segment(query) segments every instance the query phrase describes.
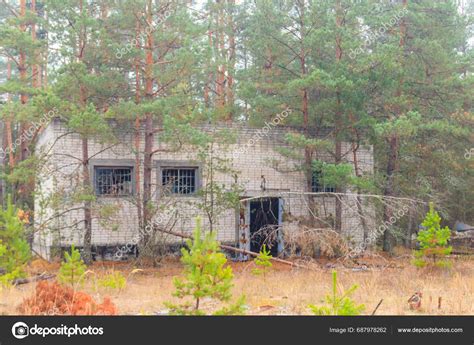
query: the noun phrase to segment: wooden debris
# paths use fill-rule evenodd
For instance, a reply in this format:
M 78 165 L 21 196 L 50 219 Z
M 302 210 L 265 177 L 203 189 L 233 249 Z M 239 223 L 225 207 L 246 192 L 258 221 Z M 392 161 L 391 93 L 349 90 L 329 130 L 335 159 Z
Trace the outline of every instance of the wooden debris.
M 226 250 L 232 251 L 234 252 L 252 256 L 256 257 L 260 254 L 258 253 L 226 245 L 219 244 L 220 248 Z M 314 268 L 309 267 L 278 258 L 272 256 L 271 261 L 277 262 L 294 267 L 303 269 L 314 270 Z M 155 227 L 155 229 L 161 232 L 169 234 L 175 236 L 188 239 L 192 239 L 192 236 L 176 232 Z
M 12 284 L 15 285 L 27 284 L 27 283 L 45 280 L 51 279 L 55 277 L 57 275 L 53 274 L 48 274 L 44 273 L 37 276 L 32 277 L 28 278 L 19 278 L 14 280 Z
M 381 299 L 373 311 L 371 315 L 375 315 L 376 312 L 381 304 L 382 304 L 383 300 L 384 299 Z

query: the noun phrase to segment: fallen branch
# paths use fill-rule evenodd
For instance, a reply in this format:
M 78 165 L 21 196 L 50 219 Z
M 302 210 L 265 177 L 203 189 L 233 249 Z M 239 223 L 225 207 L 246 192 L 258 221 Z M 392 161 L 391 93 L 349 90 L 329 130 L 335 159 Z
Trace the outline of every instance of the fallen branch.
M 373 311 L 371 315 L 373 315 L 371 316 L 375 315 L 376 312 L 381 304 L 382 304 L 383 300 L 384 299 L 381 299 Z
M 252 256 L 256 257 L 260 254 L 258 253 L 226 245 L 220 244 L 219 243 L 220 248 L 225 250 L 229 250 L 234 252 Z M 299 268 L 311 270 L 315 270 L 313 268 L 306 266 L 297 264 L 290 261 L 289 261 L 274 257 L 272 257 L 271 260 L 277 262 L 294 267 Z M 180 233 L 175 232 L 170 230 L 161 229 L 157 227 L 155 227 L 155 229 L 161 232 L 183 238 L 190 239 L 192 240 L 194 238 L 192 236 Z
M 51 279 L 55 277 L 57 275 L 53 274 L 42 274 L 37 276 L 29 278 L 18 278 L 14 280 L 13 280 L 12 284 L 15 285 L 27 284 L 27 283 L 45 280 Z

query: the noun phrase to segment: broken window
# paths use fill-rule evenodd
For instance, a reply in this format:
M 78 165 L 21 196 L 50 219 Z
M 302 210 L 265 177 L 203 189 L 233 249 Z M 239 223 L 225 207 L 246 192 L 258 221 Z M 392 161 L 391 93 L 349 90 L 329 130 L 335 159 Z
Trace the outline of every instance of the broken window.
M 190 194 L 195 193 L 196 189 L 196 168 L 163 168 L 162 171 L 162 185 L 168 188 L 169 191 L 174 194 Z
M 95 173 L 95 186 L 96 194 L 102 196 L 129 196 L 133 194 L 132 181 L 132 175 L 133 167 L 94 167 Z
M 317 168 L 313 170 L 312 179 L 312 192 L 317 192 L 334 193 L 335 191 L 335 186 L 325 183 L 323 173 L 321 169 Z

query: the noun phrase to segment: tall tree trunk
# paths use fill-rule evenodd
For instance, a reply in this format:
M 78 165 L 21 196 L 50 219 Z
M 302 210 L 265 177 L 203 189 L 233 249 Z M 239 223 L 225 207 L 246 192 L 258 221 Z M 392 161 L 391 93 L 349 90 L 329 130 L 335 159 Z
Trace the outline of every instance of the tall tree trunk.
M 11 117 L 7 117 L 5 120 L 6 139 L 6 143 L 9 150 L 9 168 L 12 169 L 15 167 L 15 157 L 13 149 L 13 142 L 12 121 Z M 7 66 L 7 80 L 10 80 L 12 71 L 11 65 L 11 61 L 12 60 L 8 59 Z M 12 98 L 11 94 L 9 92 L 8 97 L 8 102 L 11 102 Z
M 210 12 L 209 15 L 210 17 L 210 21 L 208 33 L 208 43 L 210 48 L 211 54 L 209 57 L 208 64 L 209 72 L 207 82 L 205 86 L 204 93 L 204 100 L 206 108 L 210 108 L 211 106 L 210 96 L 211 86 L 213 78 L 213 74 L 211 70 L 212 62 L 212 51 L 213 47 L 212 28 L 212 12 Z
M 83 241 L 83 259 L 86 264 L 90 264 L 92 261 L 92 228 L 91 201 L 86 201 L 84 204 L 84 229 L 85 229 Z M 91 183 L 89 169 L 89 161 L 88 142 L 88 138 L 82 138 L 82 156 L 83 188 L 86 193 L 91 192 Z
M 299 56 L 301 77 L 303 78 L 307 75 L 306 60 L 306 51 L 304 43 L 305 37 L 305 1 L 303 0 L 298 2 L 299 10 L 299 14 L 300 52 Z M 303 128 L 304 134 L 308 139 L 311 135 L 309 129 L 309 107 L 308 90 L 304 87 L 301 91 L 301 109 L 303 117 Z M 307 187 L 307 191 L 312 191 L 312 179 L 313 175 L 312 158 L 312 152 L 311 147 L 305 146 L 304 151 L 305 162 L 304 162 Z M 308 201 L 311 208 L 314 212 L 315 202 L 314 196 L 308 195 Z
M 231 122 L 233 118 L 234 94 L 234 89 L 233 91 L 234 83 L 235 57 L 236 57 L 235 48 L 235 28 L 234 21 L 233 17 L 234 13 L 235 0 L 228 0 L 228 5 L 227 22 L 229 33 L 229 51 L 227 75 L 227 85 L 226 92 L 227 104 L 229 108 L 228 113 L 227 120 Z
M 24 49 L 20 49 L 19 56 L 19 63 L 18 67 L 20 75 L 20 79 L 23 85 L 26 86 L 27 75 L 26 56 Z M 27 158 L 28 148 L 28 142 L 25 140 L 21 140 L 20 144 L 19 159 L 21 162 Z M 20 17 L 24 20 L 26 13 L 26 0 L 20 0 Z M 20 123 L 20 135 L 24 138 L 23 134 L 28 130 L 28 124 L 25 120 Z M 20 97 L 20 101 L 22 105 L 26 105 L 28 98 L 26 92 L 21 92 Z M 21 31 L 26 32 L 26 25 L 21 23 L 20 28 Z
M 387 166 L 386 171 L 386 182 L 384 190 L 384 196 L 394 196 L 394 176 L 396 169 L 396 165 L 398 160 L 399 150 L 399 141 L 397 135 L 393 135 L 389 140 L 389 149 Z M 383 244 L 383 250 L 387 252 L 391 252 L 395 243 L 395 239 L 390 229 L 386 229 L 384 233 Z M 391 207 L 386 203 L 384 205 L 384 221 L 388 222 L 393 215 L 393 211 Z
M 154 138 L 154 127 L 153 114 L 147 113 L 145 116 L 145 135 L 144 160 L 143 183 L 143 222 L 145 226 L 152 223 L 152 216 L 150 208 L 151 200 L 152 174 L 152 162 Z M 153 69 L 154 62 L 153 55 L 153 39 L 152 32 L 147 32 L 146 40 L 147 40 L 146 48 L 145 83 L 145 97 L 148 102 L 152 101 L 153 97 L 153 86 L 154 82 Z M 146 252 L 150 239 L 150 234 L 143 231 L 142 234 L 141 243 L 140 256 L 145 257 L 151 254 Z M 152 25 L 152 1 L 148 0 L 148 3 L 146 13 L 146 18 L 148 25 Z
M 38 55 L 35 50 L 34 54 L 33 59 L 34 60 L 32 66 L 32 85 L 35 89 L 36 88 L 40 86 L 39 81 L 40 81 L 40 77 L 39 73 L 40 73 L 39 67 L 37 63 L 38 57 Z M 36 24 L 33 22 L 31 26 L 31 35 L 33 43 L 35 43 L 37 39 L 36 30 Z M 31 12 L 36 15 L 36 0 L 31 0 Z
M 84 202 L 84 227 L 83 250 L 83 259 L 86 264 L 90 264 L 92 261 L 92 202 L 88 200 Z M 89 170 L 89 155 L 88 138 L 84 135 L 81 139 L 82 143 L 82 162 L 83 184 L 84 193 L 92 193 L 93 191 Z M 87 39 L 85 25 L 81 25 L 78 35 L 79 35 L 77 51 L 77 59 L 80 63 L 83 61 Z M 87 91 L 84 85 L 80 85 L 80 96 L 81 108 L 85 109 L 87 105 Z M 81 13 L 84 9 L 83 6 L 83 0 L 80 0 L 79 5 Z
M 388 158 L 386 170 L 386 181 L 384 191 L 384 196 L 395 196 L 394 183 L 394 179 L 398 164 L 400 144 L 400 140 L 397 133 L 393 133 L 388 141 Z M 391 252 L 395 244 L 395 238 L 391 232 L 391 228 L 384 231 L 383 246 L 383 250 L 387 252 Z M 400 40 L 399 42 L 400 56 L 401 63 L 403 59 L 403 52 L 405 45 L 406 32 L 407 28 L 405 19 L 403 17 L 400 22 Z M 385 222 L 388 222 L 393 215 L 393 210 L 385 203 L 383 217 Z M 398 88 L 396 93 L 397 101 L 398 103 L 402 92 L 403 78 L 401 77 L 398 84 Z M 401 115 L 402 110 L 400 105 L 396 104 L 395 108 L 397 117 Z M 406 10 L 408 4 L 408 0 L 403 0 L 403 5 Z
M 217 54 L 218 66 L 217 71 L 216 92 L 216 96 L 217 100 L 216 104 L 219 109 L 223 109 L 226 103 L 225 96 L 225 85 L 226 79 L 225 75 L 226 71 L 225 64 L 225 49 L 224 44 L 225 40 L 224 19 L 223 2 L 220 0 L 216 0 L 217 7 L 216 18 L 216 22 L 217 26 L 216 31 L 216 42 Z
M 4 171 L 7 170 L 7 150 L 9 151 L 8 158 L 8 165 L 10 169 L 13 169 L 15 161 L 14 162 L 13 147 L 13 138 L 11 122 L 11 116 L 6 116 L 3 121 L 4 125 L 1 146 L 2 151 L 3 149 L 3 154 L 1 158 L 2 172 L 6 172 Z M 4 207 L 5 203 L 7 190 L 7 184 L 5 179 L 1 179 L 1 187 L 0 185 L 1 193 L 0 198 L 0 202 Z M 7 63 L 7 81 L 11 80 L 11 61 L 9 57 Z M 10 103 L 12 98 L 10 93 L 8 93 L 7 102 Z
M 359 167 L 358 155 L 357 154 L 359 146 L 360 141 L 358 132 L 355 126 L 355 120 L 352 113 L 349 113 L 349 118 L 352 123 L 352 127 L 353 137 L 351 145 L 352 153 L 353 153 L 354 171 L 356 177 L 360 177 L 361 173 Z M 359 187 L 356 188 L 357 195 L 356 200 L 358 213 L 361 223 L 363 230 L 363 238 L 364 244 L 368 236 L 368 228 L 363 209 L 362 198 L 360 197 L 361 191 Z
M 141 189 L 141 158 L 141 150 L 140 146 L 141 138 L 141 119 L 139 114 L 137 114 L 135 120 L 135 136 L 134 140 L 135 150 L 135 189 L 137 212 L 138 221 L 139 229 L 144 229 L 143 220 L 142 208 Z M 141 103 L 141 99 L 140 66 L 140 59 L 138 55 L 135 60 L 135 102 L 137 105 Z M 136 45 L 137 51 L 140 47 L 140 43 L 139 39 L 140 35 L 140 22 L 138 19 L 136 22 Z
M 18 138 L 21 138 L 19 148 L 16 152 L 16 161 L 19 162 L 24 161 L 28 155 L 28 148 L 27 133 L 29 126 L 28 122 L 21 119 L 18 134 Z M 26 53 L 24 49 L 20 49 L 19 54 L 18 68 L 21 84 L 26 87 L 27 81 L 27 74 Z M 28 201 L 28 191 L 30 190 L 26 184 L 21 186 L 15 186 L 16 196 L 14 193 L 14 202 L 21 204 L 26 204 Z M 21 32 L 26 32 L 26 24 L 24 24 L 26 15 L 26 0 L 20 0 L 20 17 L 22 21 L 20 28 Z M 26 105 L 28 98 L 27 94 L 23 91 L 20 92 L 20 102 L 22 105 Z
M 335 143 L 335 161 L 336 165 L 340 164 L 342 160 L 342 143 L 341 139 L 342 125 L 342 113 L 341 94 L 339 89 L 336 90 L 336 100 L 335 121 L 335 133 L 334 137 Z M 336 66 L 340 63 L 343 54 L 342 47 L 342 40 L 340 32 L 342 25 L 342 13 L 341 1 L 337 0 L 335 5 L 336 15 Z M 341 196 L 337 194 L 335 202 L 335 230 L 340 233 L 342 230 L 342 205 Z M 341 193 L 342 191 L 341 186 L 336 186 L 336 192 Z
M 0 155 L 0 173 L 4 173 L 7 167 L 7 161 L 5 153 L 6 152 L 7 144 L 6 136 L 7 132 L 6 126 L 3 126 L 3 132 L 0 136 L 1 140 L 0 141 L 0 150 L 2 150 L 2 155 Z M 0 182 L 0 206 L 3 207 L 5 206 L 6 188 L 6 183 L 5 179 L 1 179 Z M 2 121 L 0 121 L 1 125 Z
M 43 87 L 46 87 L 48 84 L 48 58 L 49 44 L 49 40 L 48 38 L 49 34 L 47 30 L 45 34 L 47 36 L 43 38 L 45 43 L 45 48 L 43 52 L 42 53 L 42 63 L 40 67 L 41 71 L 41 80 L 40 82 Z M 44 19 L 46 22 L 46 28 L 48 25 L 49 21 L 48 17 L 48 13 L 45 9 L 44 14 Z

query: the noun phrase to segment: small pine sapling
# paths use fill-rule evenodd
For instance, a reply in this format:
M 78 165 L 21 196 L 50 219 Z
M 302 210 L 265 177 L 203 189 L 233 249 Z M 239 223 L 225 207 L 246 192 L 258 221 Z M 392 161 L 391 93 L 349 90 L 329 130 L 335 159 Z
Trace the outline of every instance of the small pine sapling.
M 449 263 L 446 259 L 446 256 L 450 254 L 452 250 L 452 247 L 448 245 L 451 234 L 449 227 L 440 228 L 441 216 L 435 211 L 433 203 L 430 203 L 430 209 L 421 225 L 425 228 L 419 231 L 417 238 L 420 246 L 419 250 L 415 251 L 415 258 L 413 262 L 416 267 L 424 267 L 428 264 L 430 258 L 432 264 L 439 267 L 449 267 Z
M 204 315 L 205 313 L 202 309 L 201 303 L 204 298 L 212 298 L 222 302 L 229 302 L 232 297 L 231 293 L 233 276 L 232 267 L 226 266 L 227 260 L 225 256 L 219 249 L 219 245 L 215 238 L 213 233 L 208 233 L 201 237 L 201 229 L 200 220 L 198 219 L 196 227 L 194 231 L 193 238 L 187 241 L 187 248 L 183 248 L 181 261 L 184 265 L 184 278 L 175 278 L 174 283 L 176 290 L 173 295 L 181 299 L 188 297 L 192 298 L 193 302 L 186 302 L 180 305 L 169 303 L 165 305 L 170 309 L 170 313 L 176 315 Z M 220 315 L 243 314 L 244 297 L 240 297 L 236 303 L 215 312 L 216 315 Z
M 71 253 L 65 252 L 65 260 L 61 264 L 58 275 L 58 279 L 61 283 L 70 285 L 74 290 L 79 282 L 80 283 L 86 271 L 86 266 L 81 258 L 79 250 L 72 245 L 71 249 Z
M 321 306 L 309 305 L 309 307 L 315 315 L 330 315 L 349 316 L 353 316 L 358 315 L 365 310 L 365 305 L 361 304 L 357 305 L 350 297 L 359 286 L 355 285 L 352 286 L 340 296 L 338 295 L 337 286 L 337 271 L 332 271 L 333 288 L 332 295 L 327 295 L 326 300 L 327 306 Z
M 266 275 L 272 266 L 273 266 L 271 260 L 272 258 L 270 250 L 267 250 L 266 245 L 264 244 L 261 249 L 258 255 L 254 260 L 254 263 L 258 266 L 252 270 L 252 273 L 256 275 L 263 275 L 263 276 L 265 280 Z
M 0 284 L 8 284 L 14 280 L 25 276 L 24 268 L 30 258 L 30 248 L 27 241 L 24 227 L 29 221 L 24 211 L 15 207 L 12 202 L 10 195 L 7 200 L 7 207 L 0 210 Z

